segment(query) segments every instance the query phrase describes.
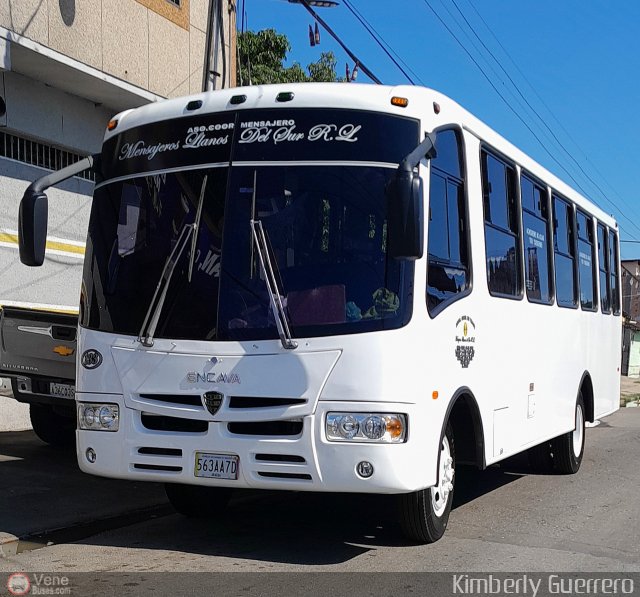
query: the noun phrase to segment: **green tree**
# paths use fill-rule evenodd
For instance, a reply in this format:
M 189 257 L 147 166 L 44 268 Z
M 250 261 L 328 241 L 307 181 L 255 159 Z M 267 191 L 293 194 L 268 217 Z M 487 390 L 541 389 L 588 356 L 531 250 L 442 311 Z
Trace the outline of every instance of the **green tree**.
M 237 72 L 237 85 L 302 82 L 310 81 L 317 82 L 326 82 L 341 81 L 336 74 L 336 67 L 337 61 L 332 52 L 323 52 L 318 61 L 308 65 L 306 72 L 298 62 L 288 67 L 283 66 L 287 57 L 287 53 L 291 50 L 291 46 L 286 36 L 271 29 L 266 29 L 258 32 L 248 31 L 238 34 L 238 44 L 239 62 Z

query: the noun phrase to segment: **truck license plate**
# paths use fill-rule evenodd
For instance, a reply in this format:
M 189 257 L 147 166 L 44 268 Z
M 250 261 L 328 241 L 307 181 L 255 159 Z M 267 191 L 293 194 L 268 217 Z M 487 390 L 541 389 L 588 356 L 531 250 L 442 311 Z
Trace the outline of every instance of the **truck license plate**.
M 64 398 L 75 399 L 75 387 L 71 385 L 56 383 L 50 383 L 50 395 Z
M 194 475 L 198 477 L 237 480 L 238 476 L 239 461 L 239 457 L 235 455 L 212 454 L 210 453 L 196 452 L 195 457 L 195 464 Z

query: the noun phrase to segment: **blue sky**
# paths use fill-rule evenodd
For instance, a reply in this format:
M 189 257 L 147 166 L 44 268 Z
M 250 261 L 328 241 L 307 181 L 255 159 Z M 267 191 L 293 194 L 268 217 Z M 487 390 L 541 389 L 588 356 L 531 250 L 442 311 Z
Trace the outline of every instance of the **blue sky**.
M 420 82 L 450 96 L 618 220 L 623 240 L 640 240 L 640 152 L 637 147 L 640 136 L 640 2 L 629 0 L 536 0 L 348 0 L 413 71 Z M 343 75 L 348 57 L 326 32 L 322 32 L 321 45 L 311 48 L 308 39 L 308 25 L 314 21 L 303 7 L 280 0 L 239 0 L 239 6 L 244 5 L 249 30 L 272 28 L 286 34 L 293 46 L 288 59 L 304 66 L 318 59 L 322 51 L 333 51 L 338 59 L 338 75 Z M 336 8 L 316 9 L 352 51 L 387 85 L 408 82 L 342 2 Z M 485 71 L 493 83 L 527 125 L 516 116 L 429 7 L 433 8 Z M 552 131 L 553 135 L 532 112 L 464 20 L 462 14 L 516 84 L 523 95 Z M 622 243 L 622 259 L 640 258 L 640 244 Z M 357 82 L 368 82 L 361 72 Z M 554 134 L 572 157 L 554 140 Z

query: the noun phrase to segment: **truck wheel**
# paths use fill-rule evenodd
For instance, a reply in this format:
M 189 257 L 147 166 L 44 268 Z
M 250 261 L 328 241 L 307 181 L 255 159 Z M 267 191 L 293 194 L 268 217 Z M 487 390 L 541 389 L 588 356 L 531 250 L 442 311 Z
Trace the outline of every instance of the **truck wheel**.
M 165 491 L 168 499 L 177 512 L 189 518 L 213 518 L 219 516 L 221 512 L 225 510 L 233 491 L 231 488 L 221 487 L 205 487 L 192 485 L 178 484 L 165 484 Z
M 584 403 L 581 391 L 576 404 L 575 415 L 575 429 L 560 436 L 554 439 L 552 443 L 552 447 L 556 471 L 562 474 L 574 474 L 579 470 L 583 456 L 585 440 L 585 414 Z
M 400 524 L 405 537 L 410 540 L 421 544 L 432 543 L 440 539 L 443 535 L 446 529 L 453 499 L 455 464 L 455 449 L 451 424 L 448 424 L 441 444 L 438 481 L 436 486 L 407 494 L 398 495 L 398 500 Z
M 30 418 L 33 429 L 37 436 L 44 442 L 57 447 L 70 447 L 75 446 L 75 440 L 76 420 L 72 417 L 59 414 L 53 406 L 32 403 L 30 406 Z

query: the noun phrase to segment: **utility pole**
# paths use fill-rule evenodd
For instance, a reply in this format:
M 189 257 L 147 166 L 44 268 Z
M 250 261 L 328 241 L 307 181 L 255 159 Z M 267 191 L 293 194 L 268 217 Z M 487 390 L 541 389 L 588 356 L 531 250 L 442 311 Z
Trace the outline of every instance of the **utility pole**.
M 202 82 L 202 90 L 206 91 L 227 88 L 235 85 L 236 49 L 237 38 L 236 29 L 236 0 L 208 0 L 209 4 L 205 47 Z

